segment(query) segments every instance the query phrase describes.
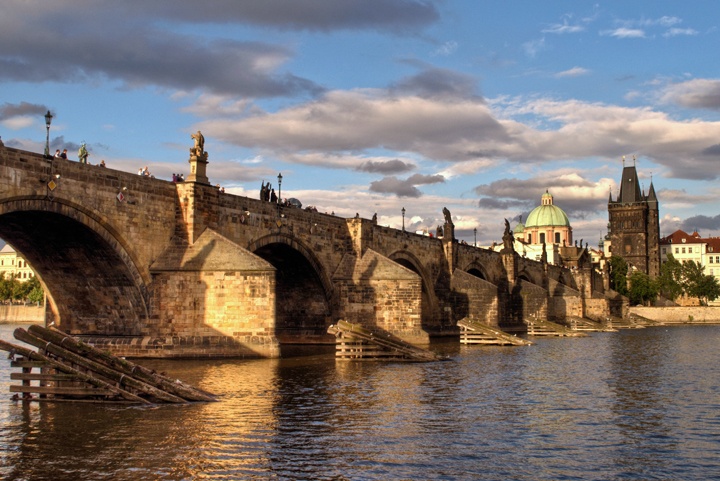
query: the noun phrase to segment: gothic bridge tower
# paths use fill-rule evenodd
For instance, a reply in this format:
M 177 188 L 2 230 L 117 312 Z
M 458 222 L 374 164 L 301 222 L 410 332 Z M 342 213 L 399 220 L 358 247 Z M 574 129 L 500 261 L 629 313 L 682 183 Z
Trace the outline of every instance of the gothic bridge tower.
M 613 255 L 621 257 L 630 265 L 654 278 L 660 274 L 659 226 L 659 203 L 651 180 L 648 195 L 641 191 L 635 164 L 635 157 L 632 166 L 625 166 L 625 159 L 623 156 L 623 169 L 618 198 L 614 201 L 610 192 L 608 204 L 610 249 Z

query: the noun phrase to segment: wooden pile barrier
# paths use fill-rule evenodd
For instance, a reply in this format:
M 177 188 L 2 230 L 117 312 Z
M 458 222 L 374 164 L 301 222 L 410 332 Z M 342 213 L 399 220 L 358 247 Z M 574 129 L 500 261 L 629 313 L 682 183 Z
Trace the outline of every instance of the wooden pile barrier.
M 327 332 L 336 336 L 336 358 L 342 360 L 353 360 L 364 361 L 371 360 L 378 361 L 383 360 L 424 362 L 442 360 L 440 356 L 428 350 L 416 347 L 384 331 L 373 331 L 340 319 L 337 324 L 331 325 Z
M 27 348 L 0 340 L 0 349 L 8 351 L 12 367 L 21 367 L 22 373 L 11 373 L 11 380 L 21 380 L 23 385 L 10 385 L 10 392 L 22 394 L 22 399 L 35 400 L 32 394 L 38 394 L 40 400 L 109 401 L 144 404 L 159 403 L 184 403 L 194 401 L 217 401 L 216 396 L 160 374 L 124 359 L 105 353 L 58 330 L 34 325 L 27 330 L 19 328 L 14 331 L 15 338 L 37 348 L 37 352 Z M 32 372 L 37 367 L 41 372 Z
M 465 318 L 456 323 L 461 328 L 460 339 L 460 344 L 508 345 L 531 345 L 532 342 L 489 326 L 476 320 Z
M 534 318 L 530 319 L 526 319 L 525 322 L 527 326 L 527 334 L 531 336 L 577 337 L 586 337 L 588 333 L 577 331 L 565 326 L 546 320 Z

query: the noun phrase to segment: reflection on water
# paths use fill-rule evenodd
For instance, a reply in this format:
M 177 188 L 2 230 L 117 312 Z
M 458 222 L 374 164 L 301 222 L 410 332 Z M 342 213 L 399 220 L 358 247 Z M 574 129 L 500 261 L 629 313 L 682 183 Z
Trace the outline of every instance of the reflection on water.
M 23 404 L 10 401 L 9 361 L 0 360 L 0 478 L 36 480 L 241 479 L 413 480 L 666 479 L 707 479 L 720 476 L 720 422 L 717 415 L 720 399 L 720 325 L 631 330 L 574 339 L 540 339 L 534 346 L 506 347 L 443 345 L 439 347 L 452 361 L 433 363 L 360 363 L 335 362 L 332 351 L 280 360 L 148 361 L 142 363 L 220 395 L 221 402 L 180 406 L 130 407 L 72 403 Z M 12 341 L 12 326 L 0 326 L 0 337 Z

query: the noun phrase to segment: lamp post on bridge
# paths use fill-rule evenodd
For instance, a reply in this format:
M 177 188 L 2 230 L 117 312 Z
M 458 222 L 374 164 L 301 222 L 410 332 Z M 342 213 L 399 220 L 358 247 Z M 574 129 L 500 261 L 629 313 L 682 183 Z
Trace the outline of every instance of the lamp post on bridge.
M 474 228 L 474 247 L 477 247 L 477 228 Z
M 278 181 L 278 203 L 282 204 L 281 187 L 282 179 L 282 175 L 280 172 L 277 177 Z
M 46 142 L 44 154 L 46 158 L 50 157 L 49 140 L 49 131 L 51 123 L 53 116 L 49 110 L 48 110 L 44 117 L 45 117 L 46 129 Z
M 406 209 L 403 207 L 401 211 L 402 213 L 402 231 L 405 232 L 405 217 Z

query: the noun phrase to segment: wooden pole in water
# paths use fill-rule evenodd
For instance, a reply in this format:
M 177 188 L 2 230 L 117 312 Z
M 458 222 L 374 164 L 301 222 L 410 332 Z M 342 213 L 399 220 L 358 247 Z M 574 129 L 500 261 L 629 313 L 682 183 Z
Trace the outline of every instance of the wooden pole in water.
M 132 376 L 146 383 L 190 401 L 202 401 L 209 402 L 217 400 L 213 395 L 183 383 L 178 380 L 174 380 L 127 360 L 109 354 L 53 328 L 44 328 L 38 325 L 32 325 L 27 329 L 33 335 L 67 349 L 77 354 L 105 365 L 128 376 Z
M 35 346 L 82 367 L 97 373 L 121 385 L 125 385 L 139 391 L 153 396 L 161 400 L 172 403 L 183 403 L 188 401 L 179 397 L 156 388 L 125 374 L 101 364 L 85 358 L 66 349 L 44 340 L 33 335 L 21 328 L 14 330 L 14 336 L 19 340 Z
M 96 378 L 63 363 L 21 346 L 14 345 L 0 339 L 0 349 L 10 352 L 13 352 L 21 355 L 28 359 L 43 362 L 55 369 L 75 376 L 80 380 L 93 385 L 99 388 L 106 389 L 119 395 L 125 399 L 138 403 L 147 404 L 151 404 L 149 401 L 116 386 Z

